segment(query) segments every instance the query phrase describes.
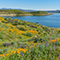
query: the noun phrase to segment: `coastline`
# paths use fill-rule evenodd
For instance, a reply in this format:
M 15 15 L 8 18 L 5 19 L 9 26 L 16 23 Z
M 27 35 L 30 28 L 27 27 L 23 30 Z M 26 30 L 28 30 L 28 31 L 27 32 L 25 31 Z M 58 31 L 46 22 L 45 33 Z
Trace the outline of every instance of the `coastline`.
M 0 17 L 5 16 L 13 16 L 11 17 L 16 16 L 41 16 L 50 15 L 54 15 L 52 14 L 40 14 L 36 15 L 30 14 L 0 14 Z

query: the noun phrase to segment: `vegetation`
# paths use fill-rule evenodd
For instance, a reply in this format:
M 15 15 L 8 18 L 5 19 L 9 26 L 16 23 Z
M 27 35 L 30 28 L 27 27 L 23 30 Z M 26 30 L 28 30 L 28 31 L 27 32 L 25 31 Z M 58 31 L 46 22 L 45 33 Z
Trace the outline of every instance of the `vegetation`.
M 14 9 L 11 9 L 7 10 L 0 10 L 0 14 L 25 14 L 28 13 L 20 10 L 18 10 Z
M 36 16 L 45 15 L 52 15 L 47 13 L 48 12 L 38 11 L 30 12 L 26 12 L 19 10 L 14 9 L 10 9 L 8 10 L 0 10 L 0 14 L 6 14 L 8 16 L 7 14 L 12 14 L 15 16 L 25 16 L 32 15 Z M 15 13 L 16 15 L 14 15 Z
M 35 11 L 33 12 L 29 12 L 32 14 L 36 16 L 39 15 L 37 16 L 44 15 L 44 14 L 47 15 L 49 14 L 46 12 L 39 11 Z
M 16 19 L 6 18 L 0 17 L 0 60 L 60 60 L 60 29 L 58 28 L 52 28 L 40 25 L 40 24 L 29 22 Z

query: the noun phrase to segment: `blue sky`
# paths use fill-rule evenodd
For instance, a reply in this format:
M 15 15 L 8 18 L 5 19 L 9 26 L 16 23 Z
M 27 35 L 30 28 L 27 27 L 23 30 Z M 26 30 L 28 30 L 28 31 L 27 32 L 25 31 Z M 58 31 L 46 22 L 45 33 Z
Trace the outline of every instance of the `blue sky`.
M 5 8 L 3 7 L 8 8 L 14 8 L 27 9 L 38 10 L 43 9 L 41 10 L 46 9 L 60 9 L 60 0 L 0 0 L 0 8 Z

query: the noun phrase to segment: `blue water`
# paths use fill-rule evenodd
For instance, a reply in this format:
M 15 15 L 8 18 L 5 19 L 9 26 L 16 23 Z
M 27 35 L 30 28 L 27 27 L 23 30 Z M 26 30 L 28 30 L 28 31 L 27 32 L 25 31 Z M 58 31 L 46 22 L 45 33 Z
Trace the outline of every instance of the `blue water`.
M 14 17 L 10 17 L 13 19 L 18 19 L 27 21 L 35 23 L 36 22 L 37 22 L 42 25 L 52 27 L 60 28 L 60 13 L 54 13 L 54 15 L 42 16 L 26 16 Z M 9 18 L 8 16 L 7 18 Z

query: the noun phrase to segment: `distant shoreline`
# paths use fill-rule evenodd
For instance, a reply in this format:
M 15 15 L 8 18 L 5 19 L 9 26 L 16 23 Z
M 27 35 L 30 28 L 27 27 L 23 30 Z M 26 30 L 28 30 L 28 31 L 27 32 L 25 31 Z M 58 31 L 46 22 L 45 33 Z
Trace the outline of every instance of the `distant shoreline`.
M 0 14 L 0 17 L 5 16 L 13 16 L 11 17 L 16 16 L 41 16 L 50 15 L 54 15 L 52 14 L 42 14 L 38 15 L 28 14 Z

